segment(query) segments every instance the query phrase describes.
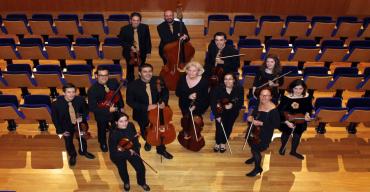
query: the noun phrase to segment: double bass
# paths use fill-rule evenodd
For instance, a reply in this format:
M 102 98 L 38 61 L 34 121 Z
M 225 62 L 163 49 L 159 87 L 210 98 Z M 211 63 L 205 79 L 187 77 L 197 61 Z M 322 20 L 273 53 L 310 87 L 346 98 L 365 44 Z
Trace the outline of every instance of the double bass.
M 163 101 L 161 94 L 162 92 L 162 84 L 160 79 L 157 79 L 156 84 L 157 88 L 158 96 L 157 108 L 153 109 L 148 112 L 149 125 L 147 129 L 146 141 L 150 144 L 155 146 L 159 146 L 159 145 L 172 143 L 175 139 L 176 137 L 176 133 L 174 125 L 172 123 L 172 117 L 173 113 L 170 107 L 166 106 L 162 109 L 161 110 L 159 106 Z
M 192 46 L 190 42 L 185 42 L 179 39 L 170 43 L 166 44 L 163 49 L 164 55 L 167 60 L 167 62 L 162 68 L 160 75 L 164 80 L 169 90 L 176 90 L 177 83 L 180 77 L 180 72 L 184 72 L 184 68 L 186 63 L 187 63 L 194 57 L 195 51 L 194 47 Z M 180 28 L 178 36 L 181 37 L 183 34 L 182 25 L 183 27 L 182 18 L 182 4 L 178 2 L 176 13 L 177 17 L 180 21 Z

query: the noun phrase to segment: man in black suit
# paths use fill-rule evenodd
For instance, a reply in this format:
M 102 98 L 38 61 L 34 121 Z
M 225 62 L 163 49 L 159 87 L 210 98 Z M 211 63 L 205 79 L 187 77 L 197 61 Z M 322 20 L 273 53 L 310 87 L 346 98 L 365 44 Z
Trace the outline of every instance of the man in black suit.
M 118 102 L 114 105 L 110 106 L 110 108 L 101 108 L 97 105 L 103 101 L 107 93 L 111 91 L 116 91 L 120 86 L 119 82 L 115 79 L 109 79 L 109 70 L 102 66 L 98 66 L 97 70 L 95 73 L 95 77 L 97 80 L 89 89 L 87 94 L 88 96 L 88 100 L 89 110 L 93 112 L 95 119 L 97 123 L 98 133 L 98 140 L 100 144 L 100 147 L 103 152 L 107 152 L 108 150 L 106 135 L 107 130 L 110 130 L 110 124 L 116 123 L 115 122 L 119 112 L 124 112 L 124 104 L 120 90 L 118 93 L 119 98 Z
M 187 29 L 183 22 L 175 21 L 174 18 L 174 13 L 170 10 L 166 10 L 164 13 L 164 19 L 165 21 L 158 25 L 157 28 L 158 33 L 160 37 L 159 54 L 160 55 L 162 59 L 164 64 L 168 63 L 164 55 L 163 50 L 164 46 L 169 43 L 178 40 L 189 41 L 190 39 Z
M 128 85 L 126 93 L 126 99 L 127 103 L 133 110 L 133 119 L 139 123 L 141 134 L 145 140 L 146 138 L 146 128 L 149 124 L 148 115 L 148 111 L 152 110 L 157 108 L 157 103 L 159 99 L 159 95 L 156 87 L 157 87 L 156 83 L 159 76 L 153 76 L 153 69 L 152 65 L 148 64 L 144 64 L 139 67 L 139 74 L 140 78 L 134 81 Z M 169 97 L 169 92 L 165 85 L 161 79 L 162 90 L 161 91 L 161 98 L 162 102 L 158 107 L 163 108 L 167 105 Z M 161 145 L 157 147 L 157 153 L 168 159 L 172 159 L 174 157 L 166 151 L 165 145 Z M 151 149 L 151 145 L 146 142 L 144 147 L 147 152 Z
M 75 131 L 75 127 L 77 123 L 82 122 L 87 123 L 86 119 L 88 112 L 87 104 L 84 98 L 80 96 L 76 96 L 76 88 L 72 83 L 68 83 L 63 86 L 64 97 L 59 97 L 56 101 L 52 103 L 52 120 L 56 129 L 56 132 L 59 136 L 64 138 L 67 152 L 70 157 L 69 162 L 70 167 L 76 165 L 76 158 L 77 154 L 73 142 Z M 79 139 L 79 154 L 85 156 L 86 158 L 93 159 L 96 157 L 87 151 L 87 143 L 85 138 L 81 137 L 81 143 Z
M 151 53 L 151 40 L 150 33 L 148 25 L 141 23 L 142 18 L 141 13 L 133 12 L 130 17 L 130 24 L 125 26 L 121 28 L 120 34 L 118 36 L 123 47 L 123 56 L 125 57 L 127 69 L 126 76 L 128 82 L 135 80 L 134 73 L 134 66 L 129 64 L 130 58 L 130 52 L 140 52 L 141 63 L 139 65 L 146 63 L 146 58 L 149 58 Z

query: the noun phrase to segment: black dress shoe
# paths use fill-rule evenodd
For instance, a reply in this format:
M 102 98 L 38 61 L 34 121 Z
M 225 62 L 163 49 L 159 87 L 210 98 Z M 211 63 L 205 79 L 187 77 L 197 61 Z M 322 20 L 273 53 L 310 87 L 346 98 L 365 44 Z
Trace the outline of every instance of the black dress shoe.
M 260 174 L 260 176 L 263 170 L 262 168 L 255 168 L 250 172 L 245 175 L 249 177 L 254 177 L 258 174 Z
M 223 153 L 227 150 L 226 149 L 225 147 L 220 147 L 220 152 Z
M 254 158 L 252 157 L 248 159 L 245 161 L 245 164 L 253 164 L 254 162 Z
M 296 152 L 290 152 L 290 155 L 294 156 L 299 159 L 303 160 L 304 158 L 304 156 Z
M 103 153 L 104 152 L 108 152 L 108 148 L 106 144 L 101 144 L 100 147 Z
M 151 149 L 151 145 L 150 144 L 146 142 L 144 146 L 145 151 L 150 151 Z
M 81 154 L 80 155 L 84 156 L 89 159 L 95 159 L 95 157 L 92 153 L 86 152 Z
M 70 166 L 75 166 L 76 164 L 76 156 L 70 156 L 69 163 L 68 161 L 69 165 Z
M 145 192 L 150 191 L 150 187 L 146 184 L 142 185 L 141 186 Z
M 170 153 L 165 150 L 161 152 L 157 151 L 157 154 L 159 154 L 163 156 L 164 158 L 168 159 L 172 159 L 173 157 Z
M 124 189 L 125 191 L 129 191 L 130 189 L 130 184 L 124 184 Z

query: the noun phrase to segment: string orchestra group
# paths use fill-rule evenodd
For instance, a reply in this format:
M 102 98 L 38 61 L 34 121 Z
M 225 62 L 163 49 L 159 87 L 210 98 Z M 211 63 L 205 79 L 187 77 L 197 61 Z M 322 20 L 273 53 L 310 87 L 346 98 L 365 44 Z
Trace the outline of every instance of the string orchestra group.
M 195 52 L 194 48 L 191 44 L 187 28 L 182 20 L 181 9 L 177 14 L 179 19 L 175 20 L 173 11 L 167 9 L 164 13 L 164 21 L 157 26 L 157 31 L 160 37 L 159 54 L 164 64 L 158 77 L 153 74 L 153 66 L 145 61 L 151 56 L 152 44 L 148 25 L 141 23 L 142 17 L 139 12 L 131 13 L 129 25 L 122 27 L 118 36 L 123 47 L 123 55 L 127 64 L 126 82 L 120 82 L 109 78 L 109 70 L 101 66 L 96 67 L 95 75 L 96 81 L 87 91 L 87 101 L 83 97 L 76 95 L 76 87 L 68 82 L 63 88 L 64 97 L 59 97 L 52 105 L 52 118 L 57 134 L 64 138 L 66 150 L 69 157 L 69 166 L 75 166 L 77 159 L 77 153 L 73 141 L 74 137 L 79 141 L 78 154 L 89 159 L 95 159 L 94 155 L 88 151 L 86 140 L 91 137 L 87 121 L 88 112 L 93 112 L 97 126 L 97 137 L 102 152 L 109 152 L 110 158 L 118 170 L 125 191 L 130 191 L 130 182 L 127 167 L 127 161 L 134 167 L 137 177 L 137 183 L 145 191 L 150 191 L 150 187 L 146 181 L 146 164 L 154 173 L 158 171 L 141 157 L 139 137 L 146 141 L 143 145 L 145 151 L 150 151 L 154 145 L 157 154 L 166 159 L 173 159 L 174 155 L 167 150 L 166 146 L 176 141 L 189 151 L 200 152 L 205 145 L 205 138 L 201 135 L 204 125 L 203 118 L 209 106 L 215 118 L 215 138 L 213 150 L 216 153 L 232 152 L 229 139 L 246 97 L 256 101 L 252 111 L 248 114 L 245 138 L 243 149 L 248 145 L 252 156 L 246 160 L 245 164 L 254 164 L 254 168 L 245 176 L 253 177 L 263 172 L 261 164 L 262 152 L 269 148 L 275 128 L 282 132 L 279 154 L 284 156 L 290 137 L 292 142 L 289 154 L 299 159 L 304 159 L 303 155 L 297 152 L 301 137 L 306 128 L 312 112 L 312 96 L 307 93 L 307 87 L 304 81 L 296 80 L 291 83 L 285 93 L 281 92 L 279 88 L 283 83 L 286 74 L 282 74 L 279 58 L 274 55 L 267 55 L 253 83 L 253 87 L 248 96 L 245 96 L 244 89 L 239 83 L 238 72 L 241 54 L 233 45 L 228 45 L 226 33 L 217 32 L 209 44 L 204 64 L 192 60 Z M 178 104 L 182 116 L 180 124 L 172 124 L 173 112 L 169 104 L 170 91 L 174 91 L 178 100 Z M 132 109 L 132 115 L 128 115 L 124 110 L 125 104 Z M 121 89 L 127 83 L 125 101 L 122 95 Z M 138 67 L 138 76 L 135 80 L 134 68 Z M 176 126 L 182 129 L 176 134 Z M 139 128 L 137 129 L 131 118 L 136 122 Z

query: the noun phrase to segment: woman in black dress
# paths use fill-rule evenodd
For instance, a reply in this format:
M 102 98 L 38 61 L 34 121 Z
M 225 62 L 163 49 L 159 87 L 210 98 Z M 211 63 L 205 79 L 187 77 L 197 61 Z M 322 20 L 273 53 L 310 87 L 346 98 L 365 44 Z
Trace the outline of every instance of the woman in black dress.
M 215 137 L 216 143 L 214 147 L 214 153 L 219 151 L 222 153 L 226 151 L 226 139 L 224 134 L 220 123 L 222 122 L 225 130 L 226 136 L 228 139 L 231 133 L 234 123 L 239 114 L 239 112 L 243 105 L 244 99 L 244 90 L 242 86 L 238 82 L 236 77 L 231 73 L 227 73 L 224 77 L 224 83 L 218 86 L 212 91 L 211 100 L 211 109 L 214 114 L 216 119 L 215 123 L 216 127 Z
M 246 174 L 246 176 L 253 177 L 257 175 L 257 174 L 261 174 L 263 170 L 261 166 L 261 152 L 266 150 L 269 146 L 273 135 L 274 129 L 279 127 L 280 123 L 280 115 L 277 109 L 275 104 L 270 100 L 272 100 L 271 89 L 266 87 L 258 91 L 257 94 L 260 101 L 259 102 L 258 108 L 256 108 L 248 118 L 248 121 L 254 125 L 251 128 L 251 134 L 247 139 L 249 144 L 251 148 L 252 158 L 246 160 L 245 164 L 250 164 L 255 163 L 255 168 L 250 172 Z
M 287 90 L 288 94 L 282 97 L 281 101 L 278 108 L 281 114 L 282 124 L 280 130 L 282 131 L 281 140 L 282 145 L 279 151 L 280 156 L 285 154 L 286 145 L 293 130 L 292 145 L 290 154 L 298 158 L 303 160 L 305 158 L 300 154 L 296 152 L 296 151 L 300 142 L 300 139 L 303 133 L 307 128 L 307 121 L 310 121 L 310 115 L 313 109 L 312 104 L 312 98 L 307 92 L 307 86 L 303 80 L 298 79 L 292 82 Z M 289 119 L 288 115 L 295 115 L 300 114 L 304 120 L 298 121 L 294 121 L 294 119 Z
M 110 135 L 109 144 L 110 157 L 112 161 L 117 167 L 119 174 L 121 178 L 124 183 L 124 190 L 129 192 L 130 188 L 130 184 L 129 177 L 127 170 L 127 161 L 133 166 L 136 172 L 137 176 L 137 183 L 146 191 L 150 191 L 150 187 L 146 184 L 145 173 L 145 167 L 141 159 L 138 155 L 140 154 L 140 148 L 141 146 L 138 140 L 139 133 L 137 133 L 133 123 L 128 121 L 128 115 L 123 113 L 121 113 L 117 122 L 117 128 L 113 129 Z M 124 150 L 120 149 L 118 146 L 121 139 L 127 139 L 133 143 L 132 149 Z
M 266 58 L 261 67 L 254 80 L 253 85 L 252 92 L 254 97 L 257 98 L 255 94 L 256 91 L 258 87 L 262 86 L 263 84 L 268 83 L 266 86 L 271 87 L 272 93 L 272 101 L 276 104 L 278 103 L 279 97 L 279 86 L 280 86 L 284 83 L 284 79 L 283 77 L 275 81 L 271 81 L 274 79 L 278 77 L 281 73 L 281 69 L 280 62 L 279 58 L 275 55 L 269 54 Z

